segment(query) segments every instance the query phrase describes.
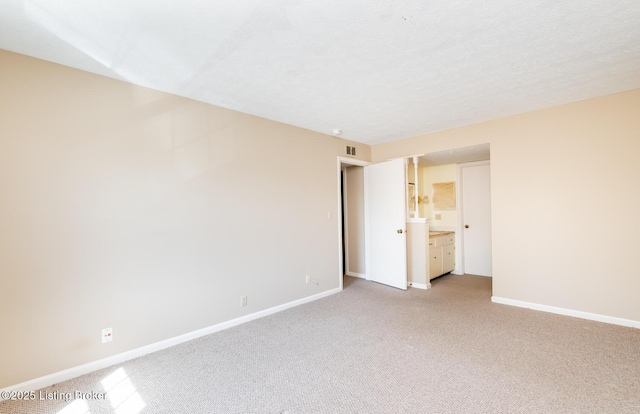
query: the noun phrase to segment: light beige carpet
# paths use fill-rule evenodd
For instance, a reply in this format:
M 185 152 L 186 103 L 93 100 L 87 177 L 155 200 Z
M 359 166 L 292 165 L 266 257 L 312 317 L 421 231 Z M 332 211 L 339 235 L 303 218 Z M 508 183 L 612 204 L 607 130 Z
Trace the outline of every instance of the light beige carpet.
M 430 291 L 411 289 L 405 292 L 366 281 L 347 278 L 342 293 L 48 388 L 45 392 L 105 391 L 105 384 L 113 390 L 105 401 L 86 400 L 13 402 L 0 402 L 0 413 L 65 413 L 84 409 L 94 413 L 522 413 L 640 413 L 640 330 L 490 303 L 491 278 L 451 275 L 435 280 Z

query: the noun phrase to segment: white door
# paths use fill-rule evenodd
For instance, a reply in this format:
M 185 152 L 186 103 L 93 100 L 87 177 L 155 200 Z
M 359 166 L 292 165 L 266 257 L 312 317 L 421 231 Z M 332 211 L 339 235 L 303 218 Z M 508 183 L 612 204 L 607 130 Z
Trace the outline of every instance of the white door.
M 485 276 L 492 276 L 491 225 L 490 180 L 490 166 L 488 162 L 471 163 L 467 166 L 461 165 L 462 203 L 464 273 Z
M 366 262 L 367 279 L 401 289 L 407 290 L 406 233 L 405 176 L 405 160 L 399 159 L 364 167 L 365 216 Z

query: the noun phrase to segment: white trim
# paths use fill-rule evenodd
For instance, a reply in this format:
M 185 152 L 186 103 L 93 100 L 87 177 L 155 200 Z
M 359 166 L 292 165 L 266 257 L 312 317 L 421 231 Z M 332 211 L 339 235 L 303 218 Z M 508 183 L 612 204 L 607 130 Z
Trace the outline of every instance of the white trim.
M 430 219 L 426 218 L 407 218 L 406 221 L 408 223 L 428 223 Z
M 513 306 L 562 315 L 574 317 L 601 322 L 628 327 L 631 327 L 640 329 L 640 321 L 636 321 L 627 319 L 597 314 L 574 310 L 527 302 L 499 297 L 492 296 L 491 301 L 495 303 Z
M 426 284 L 417 283 L 413 282 L 410 282 L 408 283 L 409 287 L 421 289 L 426 290 L 431 288 L 431 284 L 430 283 Z
M 349 251 L 349 209 L 347 192 L 348 194 L 347 179 L 347 165 L 341 165 L 341 183 L 342 189 L 341 193 L 342 197 L 342 205 L 340 218 L 342 223 L 341 227 L 343 234 L 342 233 L 343 249 L 343 261 L 345 269 L 343 269 L 345 275 L 350 272 Z
M 345 272 L 345 275 L 358 278 L 365 279 L 366 279 L 366 274 L 364 274 L 353 272 Z
M 138 348 L 115 355 L 34 379 L 1 389 L 0 393 L 6 391 L 30 391 L 39 389 L 74 378 L 136 358 L 149 354 L 220 331 L 257 319 L 297 306 L 310 302 L 341 292 L 341 288 L 334 289 L 323 292 L 237 318 L 201 329 Z
M 367 166 L 371 164 L 371 162 L 357 159 L 340 156 L 338 156 L 338 164 L 342 164 L 358 166 L 363 166 L 361 167 Z

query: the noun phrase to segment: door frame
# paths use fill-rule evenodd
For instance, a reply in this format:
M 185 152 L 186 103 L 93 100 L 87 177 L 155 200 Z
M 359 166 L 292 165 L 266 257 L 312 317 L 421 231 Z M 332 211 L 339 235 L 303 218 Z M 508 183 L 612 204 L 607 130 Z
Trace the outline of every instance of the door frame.
M 491 165 L 491 160 L 485 160 L 473 162 L 461 163 L 456 165 L 456 193 L 457 203 L 456 207 L 457 211 L 456 248 L 456 268 L 453 273 L 458 274 L 465 274 L 464 251 L 464 219 L 463 208 L 464 200 L 462 195 L 463 193 L 462 170 L 467 167 L 472 167 L 484 165 Z M 488 196 L 491 200 L 491 189 Z
M 344 250 L 343 239 L 348 243 L 348 237 L 342 226 L 343 219 L 343 205 L 346 205 L 341 189 L 343 177 L 341 173 L 344 167 L 351 166 L 357 166 L 364 167 L 371 164 L 371 162 L 341 156 L 337 156 L 337 182 L 338 218 L 337 222 L 338 230 L 338 269 L 339 289 L 343 291 L 343 279 L 345 270 L 343 266 L 343 260 Z M 365 262 L 366 260 L 366 249 L 365 251 Z M 366 268 L 364 274 L 366 278 Z M 345 187 L 345 193 L 347 190 L 345 185 Z

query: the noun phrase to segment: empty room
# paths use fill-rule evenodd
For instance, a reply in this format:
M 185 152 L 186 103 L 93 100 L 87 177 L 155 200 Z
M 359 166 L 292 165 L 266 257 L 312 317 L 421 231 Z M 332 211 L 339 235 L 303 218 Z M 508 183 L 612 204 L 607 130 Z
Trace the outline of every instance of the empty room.
M 0 413 L 424 413 L 640 413 L 640 273 L 636 259 L 640 196 L 640 4 L 636 1 L 422 2 L 412 0 L 360 2 L 199 2 L 6 0 L 0 11 Z

